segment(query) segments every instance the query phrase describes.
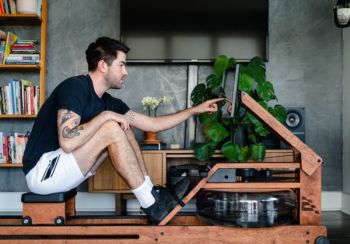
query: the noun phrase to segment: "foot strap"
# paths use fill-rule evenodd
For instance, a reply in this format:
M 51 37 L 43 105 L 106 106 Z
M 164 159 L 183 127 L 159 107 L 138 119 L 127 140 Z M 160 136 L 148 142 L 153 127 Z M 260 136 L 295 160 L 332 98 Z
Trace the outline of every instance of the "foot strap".
M 186 206 L 184 205 L 186 204 L 182 201 L 183 200 L 179 198 L 176 194 L 174 190 L 174 189 L 171 188 L 171 192 L 173 197 L 178 204 L 182 207 Z

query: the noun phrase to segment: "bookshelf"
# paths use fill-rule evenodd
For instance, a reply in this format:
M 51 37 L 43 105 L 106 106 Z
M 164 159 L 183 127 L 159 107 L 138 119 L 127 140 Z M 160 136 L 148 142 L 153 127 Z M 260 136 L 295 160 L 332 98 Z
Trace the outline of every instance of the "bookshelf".
M 0 64 L 0 73 L 7 72 L 16 73 L 16 72 L 20 73 L 21 77 L 16 77 L 22 79 L 26 79 L 25 74 L 28 72 L 33 73 L 37 73 L 39 77 L 38 84 L 40 88 L 39 93 L 39 107 L 43 104 L 45 100 L 46 84 L 46 49 L 47 27 L 47 0 L 41 0 L 41 17 L 36 14 L 0 14 L 0 30 L 7 26 L 11 26 L 15 31 L 17 26 L 21 29 L 22 25 L 29 29 L 34 28 L 39 28 L 40 34 L 40 64 Z M 36 115 L 9 115 L 0 115 L 0 121 L 4 123 L 11 123 L 15 120 L 34 120 L 36 117 Z M 14 163 L 1 163 L 0 167 L 22 167 L 22 164 L 18 162 Z M 20 35 L 20 31 L 19 33 L 14 33 Z

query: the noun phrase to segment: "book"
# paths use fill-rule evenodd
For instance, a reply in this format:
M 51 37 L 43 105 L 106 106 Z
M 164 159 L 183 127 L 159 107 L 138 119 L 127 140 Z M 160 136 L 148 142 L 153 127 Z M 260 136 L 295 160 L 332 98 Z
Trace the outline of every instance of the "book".
M 9 0 L 10 10 L 11 14 L 16 14 L 17 13 L 16 8 L 16 4 L 15 0 Z
M 11 49 L 11 45 L 13 45 L 16 41 L 19 38 L 16 35 L 10 32 L 7 32 L 7 35 L 5 45 L 5 50 L 3 56 L 2 64 L 5 64 L 5 62 L 7 58 L 10 53 Z
M 140 144 L 140 148 L 143 150 L 165 150 L 166 148 L 166 143 L 162 142 L 160 143 L 150 144 L 146 144 L 142 143 Z
M 20 93 L 22 105 L 22 109 L 21 113 L 24 114 L 28 114 L 28 104 L 27 99 L 28 99 L 26 91 L 27 87 L 33 86 L 33 82 L 28 80 L 22 79 L 20 81 L 21 93 Z
M 10 14 L 10 7 L 8 1 L 9 0 L 3 0 L 4 8 L 6 14 Z
M 0 39 L 2 40 L 6 40 L 6 36 L 7 36 L 6 32 L 5 32 L 1 30 L 0 31 Z
M 6 59 L 5 64 L 36 64 L 40 62 L 40 58 L 39 54 L 14 54 L 12 53 L 8 55 Z
M 37 8 L 36 13 L 40 18 L 41 16 L 42 4 L 42 0 L 37 0 Z
M 4 14 L 5 12 L 3 4 L 3 0 L 0 0 L 0 14 Z
M 4 159 L 4 148 L 3 143 L 4 145 L 3 138 L 3 132 L 0 131 L 0 164 L 5 162 Z

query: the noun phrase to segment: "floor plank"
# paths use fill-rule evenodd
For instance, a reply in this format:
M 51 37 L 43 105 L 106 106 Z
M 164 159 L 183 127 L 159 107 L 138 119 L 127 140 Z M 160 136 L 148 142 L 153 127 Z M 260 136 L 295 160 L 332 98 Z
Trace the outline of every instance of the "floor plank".
M 328 233 L 328 238 L 330 239 L 330 243 L 333 244 L 349 244 L 350 242 L 350 215 L 348 215 L 340 211 L 324 211 L 322 217 L 322 222 L 326 227 L 327 225 Z

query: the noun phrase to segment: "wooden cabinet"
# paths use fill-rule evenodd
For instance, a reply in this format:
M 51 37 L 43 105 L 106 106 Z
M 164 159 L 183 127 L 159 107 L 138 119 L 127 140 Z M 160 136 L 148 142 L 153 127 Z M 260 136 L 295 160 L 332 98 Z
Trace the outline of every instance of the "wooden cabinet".
M 194 157 L 193 150 L 158 150 L 156 151 L 143 151 L 143 155 L 146 166 L 154 185 L 165 185 L 167 181 L 167 173 L 172 165 L 177 165 L 195 163 L 204 164 L 208 162 L 221 162 L 225 161 L 222 154 L 218 151 L 214 154 L 212 158 L 205 161 L 199 161 Z M 121 176 L 116 172 L 108 158 L 98 169 L 95 175 L 89 178 L 89 192 L 103 192 L 126 193 L 131 193 L 129 188 Z M 267 150 L 265 160 L 267 162 L 293 162 L 295 156 L 292 150 Z
M 39 86 L 39 105 L 41 106 L 45 100 L 46 84 L 45 80 L 46 74 L 46 49 L 47 27 L 47 0 L 41 0 L 41 16 L 34 14 L 0 14 L 0 30 L 5 32 L 9 31 L 14 33 L 15 35 L 24 39 L 39 39 L 40 45 L 40 60 L 39 64 L 0 64 L 0 85 L 1 86 L 9 82 L 8 78 L 28 79 L 28 76 L 35 76 L 34 84 Z M 7 123 L 13 123 L 13 120 L 24 119 L 29 119 L 28 124 L 30 129 L 32 120 L 36 118 L 36 115 L 21 115 L 23 114 L 11 115 L 5 114 L 0 116 L 0 120 L 4 121 Z M 12 164 L 4 163 L 0 164 L 0 167 L 22 167 L 21 161 Z M 37 34 L 36 38 L 34 38 L 33 33 Z M 6 133 L 10 131 L 2 131 Z
M 112 164 L 108 158 L 97 170 L 95 175 L 89 178 L 89 192 L 105 192 L 126 193 L 130 192 L 130 190 L 123 178 L 116 172 Z M 163 151 L 144 151 L 143 154 L 144 161 L 153 183 L 156 185 L 162 185 L 166 183 L 165 172 L 165 164 L 166 162 L 165 157 L 166 153 Z

